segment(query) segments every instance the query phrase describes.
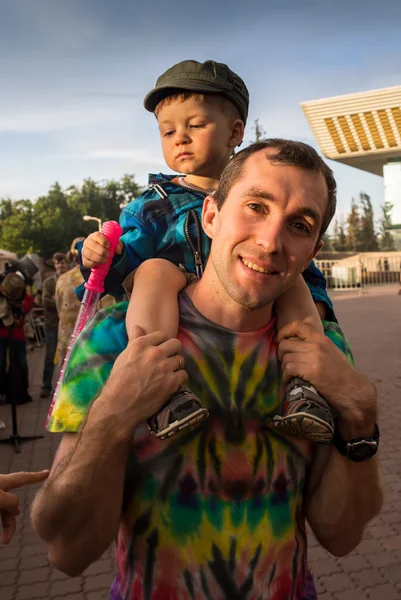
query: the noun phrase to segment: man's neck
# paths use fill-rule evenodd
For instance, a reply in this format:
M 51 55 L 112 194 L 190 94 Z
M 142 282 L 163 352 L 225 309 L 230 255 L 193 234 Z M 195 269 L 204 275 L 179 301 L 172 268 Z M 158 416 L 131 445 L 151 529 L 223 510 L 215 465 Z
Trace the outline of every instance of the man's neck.
M 270 321 L 272 317 L 272 303 L 257 309 L 250 310 L 234 301 L 222 288 L 219 282 L 215 281 L 215 276 L 211 269 L 206 268 L 202 278 L 186 288 L 188 294 L 196 309 L 206 318 L 215 324 L 230 330 L 239 332 L 254 331 L 267 325 Z

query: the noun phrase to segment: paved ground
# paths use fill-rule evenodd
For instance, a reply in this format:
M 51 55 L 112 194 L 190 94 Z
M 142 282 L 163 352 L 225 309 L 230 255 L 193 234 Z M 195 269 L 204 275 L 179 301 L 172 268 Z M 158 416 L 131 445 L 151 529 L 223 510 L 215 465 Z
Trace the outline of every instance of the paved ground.
M 397 287 L 392 285 L 370 290 L 369 295 L 363 296 L 348 292 L 335 295 L 336 309 L 339 319 L 353 347 L 357 365 L 377 386 L 380 397 L 382 439 L 381 456 L 383 478 L 386 488 L 386 499 L 382 512 L 369 527 L 361 545 L 346 558 L 336 559 L 323 550 L 311 536 L 309 556 L 311 569 L 315 576 L 320 600 L 387 600 L 401 598 L 401 451 L 400 447 L 401 407 L 401 337 L 400 333 L 401 297 L 396 295 Z M 108 590 L 113 574 L 113 559 L 111 549 L 80 577 L 71 579 L 49 566 L 43 546 L 31 527 L 29 520 L 29 506 L 35 490 L 31 489 L 20 493 L 24 511 L 19 520 L 16 536 L 8 547 L 0 547 L 0 600 L 29 600 L 34 599 L 67 600 L 101 600 L 109 598 Z M 43 469 L 49 466 L 58 443 L 58 436 L 46 434 L 44 439 L 23 445 L 21 454 L 14 454 L 10 446 L 0 446 L 0 472 Z M 39 399 L 42 350 L 34 350 L 30 355 L 31 381 L 34 403 L 18 408 L 20 435 L 42 433 L 48 402 Z M 0 419 L 9 423 L 9 407 L 0 406 Z M 1 437 L 9 435 L 8 429 L 0 432 Z

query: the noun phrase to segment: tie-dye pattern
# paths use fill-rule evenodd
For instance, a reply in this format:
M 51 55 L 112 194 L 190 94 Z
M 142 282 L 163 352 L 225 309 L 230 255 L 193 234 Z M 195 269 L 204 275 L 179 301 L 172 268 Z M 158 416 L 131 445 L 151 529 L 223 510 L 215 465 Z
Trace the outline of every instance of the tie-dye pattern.
M 130 458 L 127 465 L 122 523 L 118 537 L 117 574 L 111 593 L 112 600 L 303 600 L 316 598 L 307 591 L 306 537 L 302 505 L 306 471 L 312 457 L 311 443 L 280 435 L 268 425 L 280 402 L 279 366 L 276 355 L 274 322 L 257 331 L 238 333 L 216 326 L 200 315 L 184 292 L 180 299 L 180 337 L 191 387 L 209 409 L 211 417 L 197 428 L 166 441 L 155 440 L 143 425 L 134 434 Z M 126 346 L 125 318 L 126 304 L 120 304 L 101 312 L 81 336 L 72 353 L 64 383 L 50 419 L 49 430 L 54 431 L 77 431 L 86 416 L 89 404 L 99 393 L 117 356 Z M 346 348 L 346 343 L 337 324 L 332 324 L 338 344 Z

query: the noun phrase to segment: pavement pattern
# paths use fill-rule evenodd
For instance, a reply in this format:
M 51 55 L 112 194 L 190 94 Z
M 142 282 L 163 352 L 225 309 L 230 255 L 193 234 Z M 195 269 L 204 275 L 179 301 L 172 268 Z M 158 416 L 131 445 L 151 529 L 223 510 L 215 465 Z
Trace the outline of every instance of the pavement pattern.
M 377 386 L 380 402 L 380 422 L 382 438 L 380 451 L 381 469 L 385 490 L 385 503 L 379 516 L 370 524 L 360 545 L 345 558 L 335 558 L 323 549 L 309 533 L 309 564 L 315 578 L 319 600 L 384 600 L 401 599 L 401 392 L 401 296 L 397 296 L 398 286 L 388 285 L 372 289 L 363 297 L 354 292 L 332 293 L 337 316 L 353 348 L 357 367 Z M 23 510 L 18 520 L 17 531 L 10 545 L 0 547 L 0 600 L 104 600 L 109 599 L 109 589 L 114 573 L 113 547 L 79 577 L 69 578 L 49 565 L 44 545 L 32 529 L 29 517 L 29 507 L 35 492 L 34 486 L 18 492 Z M 31 390 L 34 402 L 18 407 L 19 435 L 44 434 L 43 439 L 23 444 L 19 455 L 8 445 L 0 445 L 0 473 L 24 470 L 41 470 L 50 466 L 60 439 L 59 435 L 43 432 L 49 401 L 39 398 L 44 349 L 34 349 L 29 355 Z M 1 438 L 10 435 L 10 407 L 0 405 L 0 420 L 5 421 L 8 427 L 0 432 Z

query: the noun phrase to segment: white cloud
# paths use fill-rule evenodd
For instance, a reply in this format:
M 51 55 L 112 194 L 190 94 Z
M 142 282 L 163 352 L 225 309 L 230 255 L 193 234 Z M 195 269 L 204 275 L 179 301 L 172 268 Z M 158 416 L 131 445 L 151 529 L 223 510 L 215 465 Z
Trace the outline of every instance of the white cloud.
M 0 132 L 30 133 L 34 132 L 38 132 L 42 133 L 70 129 L 76 129 L 97 124 L 112 123 L 121 120 L 122 115 L 116 108 L 101 106 L 79 105 L 66 105 L 62 106 L 52 105 L 45 105 L 34 107 L 28 105 L 22 106 L 15 106 L 6 110 L 0 107 Z

